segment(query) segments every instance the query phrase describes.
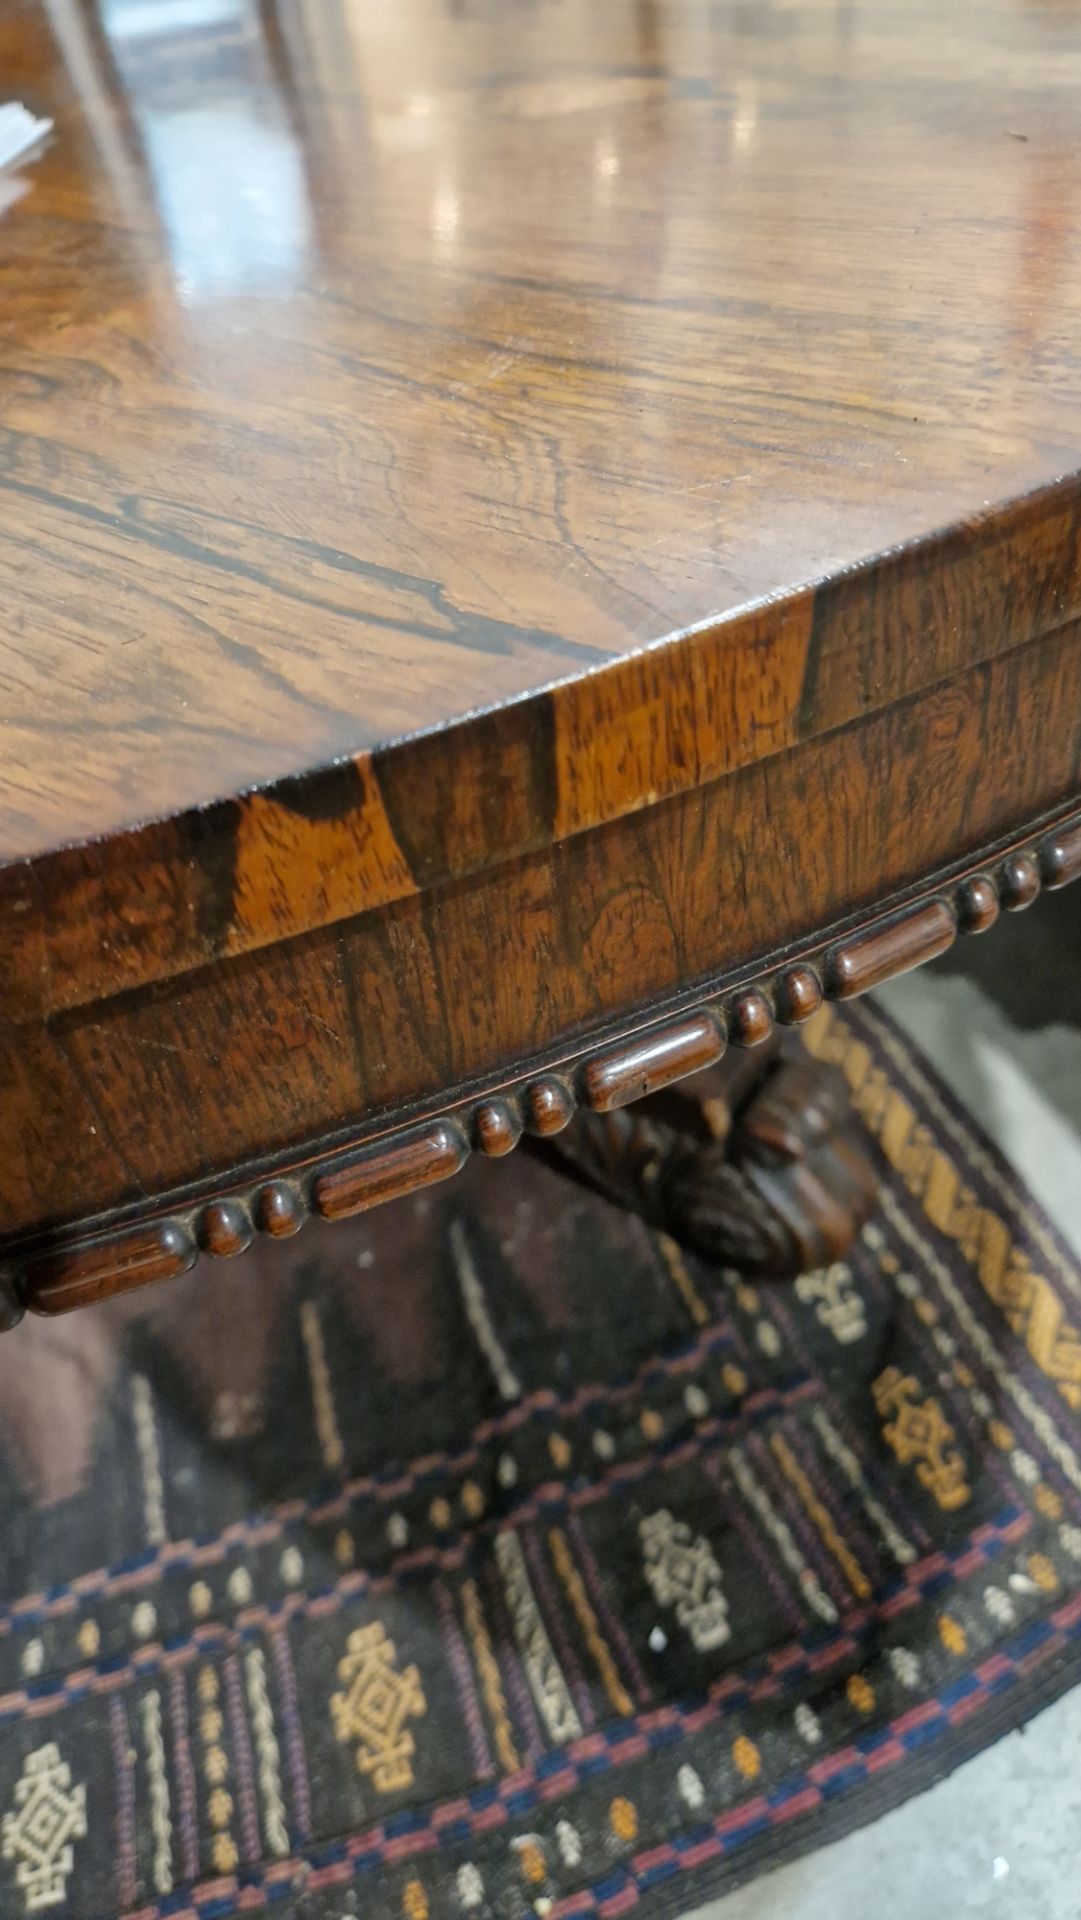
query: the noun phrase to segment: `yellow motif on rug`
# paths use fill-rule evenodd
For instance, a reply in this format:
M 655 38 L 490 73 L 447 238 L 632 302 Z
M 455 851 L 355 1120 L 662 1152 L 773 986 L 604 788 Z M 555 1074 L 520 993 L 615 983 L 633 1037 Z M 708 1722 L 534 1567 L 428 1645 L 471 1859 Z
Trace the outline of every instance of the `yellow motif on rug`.
M 1034 1271 L 1026 1255 L 1014 1243 L 1004 1219 L 981 1204 L 927 1127 L 917 1122 L 914 1108 L 882 1070 L 874 1066 L 869 1048 L 852 1034 L 832 1008 L 824 1007 L 804 1029 L 804 1040 L 813 1057 L 842 1067 L 858 1111 L 934 1226 L 955 1242 L 975 1271 L 988 1297 L 999 1307 L 1012 1331 L 1023 1340 L 1034 1364 L 1054 1383 L 1071 1409 L 1081 1409 L 1081 1334 L 1067 1319 L 1060 1298 L 1048 1278 Z
M 917 1477 L 943 1511 L 955 1511 L 971 1498 L 963 1458 L 952 1445 L 956 1435 L 934 1397 L 919 1399 L 921 1390 L 915 1377 L 903 1375 L 898 1367 L 890 1366 L 873 1383 L 874 1400 L 880 1416 L 892 1415 L 883 1428 L 883 1436 L 902 1465 L 915 1463 Z
M 407 1723 L 426 1714 L 427 1704 L 417 1666 L 398 1671 L 396 1649 L 379 1621 L 351 1633 L 337 1673 L 344 1689 L 332 1696 L 330 1704 L 336 1736 L 344 1744 L 356 1743 L 356 1762 L 359 1772 L 370 1774 L 378 1792 L 392 1792 L 412 1786 L 415 1741 Z

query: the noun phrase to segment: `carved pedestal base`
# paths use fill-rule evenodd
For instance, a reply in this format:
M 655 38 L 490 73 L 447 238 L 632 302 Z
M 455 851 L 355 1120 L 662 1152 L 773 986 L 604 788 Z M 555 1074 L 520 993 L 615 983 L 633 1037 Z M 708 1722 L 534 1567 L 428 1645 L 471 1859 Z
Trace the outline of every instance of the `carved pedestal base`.
M 564 1170 L 710 1258 L 749 1275 L 784 1278 L 829 1264 L 843 1256 L 875 1205 L 878 1177 L 866 1137 L 852 1112 L 844 1079 L 836 1069 L 803 1058 L 790 1059 L 773 1043 L 749 1053 L 729 1055 L 720 1065 L 644 1102 L 609 1114 L 583 1114 L 540 1150 Z

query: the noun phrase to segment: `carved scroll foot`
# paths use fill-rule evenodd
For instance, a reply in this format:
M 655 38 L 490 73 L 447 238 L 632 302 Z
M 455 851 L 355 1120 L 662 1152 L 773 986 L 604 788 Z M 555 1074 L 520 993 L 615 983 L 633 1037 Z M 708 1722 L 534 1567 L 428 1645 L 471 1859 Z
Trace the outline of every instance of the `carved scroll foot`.
M 608 1115 L 583 1114 L 543 1149 L 547 1157 L 578 1179 L 714 1260 L 757 1277 L 790 1277 L 841 1258 L 874 1208 L 879 1180 L 867 1138 L 853 1115 L 844 1079 L 837 1069 L 801 1058 L 789 1058 L 774 1044 L 727 1060 L 662 1095 Z

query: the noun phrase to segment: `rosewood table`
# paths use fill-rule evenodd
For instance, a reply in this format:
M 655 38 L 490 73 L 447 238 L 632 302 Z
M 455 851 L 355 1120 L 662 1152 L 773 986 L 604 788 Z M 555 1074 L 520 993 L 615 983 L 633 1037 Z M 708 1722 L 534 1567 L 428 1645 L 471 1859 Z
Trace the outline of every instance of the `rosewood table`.
M 1081 13 L 1045 0 L 230 0 L 8 0 L 0 16 L 0 93 L 55 123 L 46 147 L 0 190 L 0 1263 L 6 1316 L 64 1309 L 378 1202 L 565 1127 L 577 1106 L 602 1115 L 927 958 L 1081 873 Z

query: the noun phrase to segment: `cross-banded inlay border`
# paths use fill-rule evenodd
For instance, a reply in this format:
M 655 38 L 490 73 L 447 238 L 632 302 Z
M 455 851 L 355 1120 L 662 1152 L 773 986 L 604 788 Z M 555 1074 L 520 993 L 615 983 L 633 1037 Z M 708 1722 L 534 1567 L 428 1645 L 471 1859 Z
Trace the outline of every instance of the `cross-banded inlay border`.
M 334 1144 L 246 1178 L 238 1174 L 218 1192 L 178 1199 L 167 1212 L 140 1223 L 129 1218 L 72 1231 L 5 1261 L 6 1322 L 14 1325 L 25 1306 L 51 1314 L 190 1269 L 203 1252 L 226 1258 L 246 1250 L 258 1230 L 276 1238 L 291 1236 L 312 1216 L 334 1221 L 443 1180 L 461 1169 L 474 1150 L 496 1157 L 511 1151 L 527 1132 L 543 1138 L 566 1127 L 578 1107 L 608 1112 L 718 1061 L 729 1043 L 749 1047 L 767 1040 L 776 1025 L 801 1023 L 829 999 L 845 1000 L 940 954 L 962 933 L 983 933 L 1006 911 L 1025 910 L 1043 890 L 1056 890 L 1081 876 L 1081 808 L 1036 834 L 1029 834 L 966 867 L 931 881 L 890 910 L 869 912 L 859 922 L 789 949 L 783 956 L 707 987 L 664 1019 L 628 1021 L 625 1030 L 448 1105 L 443 1110 L 369 1138 Z

